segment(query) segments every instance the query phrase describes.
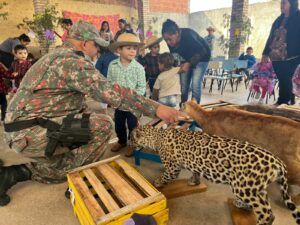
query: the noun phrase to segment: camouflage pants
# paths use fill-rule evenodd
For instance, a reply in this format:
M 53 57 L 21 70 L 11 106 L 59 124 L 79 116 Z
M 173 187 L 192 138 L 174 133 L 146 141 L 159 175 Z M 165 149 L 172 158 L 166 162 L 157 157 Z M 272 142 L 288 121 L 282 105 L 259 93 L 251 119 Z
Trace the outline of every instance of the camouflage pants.
M 103 155 L 108 146 L 108 142 L 113 131 L 113 122 L 107 115 L 99 114 L 91 114 L 90 119 L 90 125 L 92 134 L 92 138 L 87 145 L 83 145 L 80 147 L 71 151 L 67 148 L 63 147 L 56 147 L 55 155 L 48 159 L 44 157 L 44 152 L 48 141 L 46 135 L 46 129 L 37 126 L 27 130 L 26 134 L 22 139 L 12 143 L 12 148 L 18 151 L 18 148 L 22 142 L 26 141 L 26 147 L 18 152 L 24 156 L 32 158 L 35 162 L 26 165 L 32 172 L 32 179 L 39 182 L 46 183 L 58 183 L 66 180 L 66 173 L 70 170 L 99 160 Z M 81 114 L 77 114 L 76 117 L 81 117 Z

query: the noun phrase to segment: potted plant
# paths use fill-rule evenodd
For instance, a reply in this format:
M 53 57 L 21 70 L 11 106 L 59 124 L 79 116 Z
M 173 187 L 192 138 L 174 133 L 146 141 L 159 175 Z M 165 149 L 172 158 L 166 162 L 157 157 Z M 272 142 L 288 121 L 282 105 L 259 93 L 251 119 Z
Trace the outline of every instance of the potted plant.
M 26 17 L 23 19 L 23 23 L 19 24 L 17 28 L 26 28 L 30 31 L 34 32 L 35 35 L 40 45 L 41 49 L 41 54 L 43 55 L 49 52 L 50 48 L 55 46 L 55 35 L 54 28 L 58 26 L 58 22 L 60 21 L 61 17 L 59 16 L 60 14 L 55 5 L 48 5 L 42 13 L 36 13 L 34 14 L 32 19 L 30 19 Z

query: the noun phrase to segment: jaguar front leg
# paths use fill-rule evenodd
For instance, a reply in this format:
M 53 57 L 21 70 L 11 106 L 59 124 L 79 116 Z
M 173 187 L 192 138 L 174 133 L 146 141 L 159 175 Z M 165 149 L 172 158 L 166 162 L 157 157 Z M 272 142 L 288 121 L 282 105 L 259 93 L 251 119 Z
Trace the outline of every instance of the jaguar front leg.
M 181 170 L 181 166 L 172 162 L 173 161 L 166 162 L 168 163 L 163 162 L 165 169 L 164 173 L 158 178 L 154 181 L 154 185 L 157 189 L 158 188 L 162 187 L 166 185 L 178 177 Z

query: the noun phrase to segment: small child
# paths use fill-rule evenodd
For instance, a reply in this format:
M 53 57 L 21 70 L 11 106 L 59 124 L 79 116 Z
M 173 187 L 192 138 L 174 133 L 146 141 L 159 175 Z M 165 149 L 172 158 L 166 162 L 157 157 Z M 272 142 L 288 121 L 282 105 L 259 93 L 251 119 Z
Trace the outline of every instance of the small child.
M 30 61 L 27 60 L 28 54 L 27 48 L 25 46 L 21 45 L 17 45 L 14 49 L 15 60 L 12 62 L 11 69 L 12 71 L 17 73 L 19 75 L 14 79 L 14 83 L 12 92 L 14 92 L 15 93 L 19 86 L 21 82 L 21 81 L 31 66 L 32 65 Z
M 146 44 L 144 47 L 144 49 L 149 48 L 150 52 L 146 54 L 143 58 L 138 61 L 144 66 L 146 74 L 146 79 L 149 85 L 150 91 L 152 94 L 154 84 L 160 72 L 158 66 L 158 59 L 160 48 L 160 44 L 159 44 L 162 40 L 162 38 L 158 38 L 154 36 L 153 36 L 148 39 L 147 38 Z
M 262 58 L 261 62 L 254 65 L 253 67 L 254 71 L 252 75 L 253 80 L 251 85 L 250 87 L 250 91 L 252 91 L 256 92 L 256 96 L 257 100 L 259 97 L 259 102 L 257 103 L 263 103 L 263 101 L 267 92 L 271 94 L 274 90 L 276 74 L 275 73 L 271 62 L 270 59 L 265 57 L 266 58 Z
M 117 41 L 109 46 L 110 49 L 113 53 L 116 49 L 120 56 L 121 57 L 111 62 L 108 69 L 107 78 L 115 82 L 124 87 L 126 87 L 136 91 L 139 95 L 144 95 L 146 90 L 146 84 L 145 73 L 144 69 L 135 59 L 137 52 L 139 46 L 143 45 L 137 36 L 133 34 L 129 33 L 123 33 L 118 37 Z M 119 108 L 115 110 L 115 129 L 118 139 L 118 143 L 112 147 L 111 151 L 116 152 L 120 150 L 127 145 L 127 141 L 130 136 L 131 131 L 138 126 L 138 120 L 131 112 L 122 110 L 123 109 Z M 128 157 L 133 155 L 134 148 L 130 147 L 125 155 Z M 129 135 L 127 135 L 126 122 L 129 131 Z
M 162 104 L 172 107 L 176 107 L 177 105 L 177 100 L 176 102 L 177 96 L 181 96 L 180 83 L 180 77 L 178 72 L 179 72 L 180 67 L 173 67 L 174 63 L 174 58 L 172 54 L 168 53 L 164 53 L 158 56 L 158 62 L 159 68 L 161 72 L 155 82 L 153 92 L 152 98 L 153 100 L 157 100 Z
M 18 74 L 14 72 L 9 71 L 1 62 L 0 64 L 0 95 L 1 113 L 1 122 L 3 122 L 4 121 L 7 107 L 7 100 L 6 96 L 8 92 L 10 87 L 6 84 L 6 80 L 4 79 L 8 79 L 10 80 L 15 79 L 15 78 Z
M 293 92 L 296 96 L 300 97 L 300 66 L 299 64 L 294 74 L 292 79 L 293 87 Z
M 65 42 L 67 38 L 69 31 L 73 24 L 72 20 L 70 19 L 68 19 L 64 18 L 63 20 L 62 18 L 61 25 L 64 30 L 64 32 L 62 36 L 61 37 L 62 42 Z

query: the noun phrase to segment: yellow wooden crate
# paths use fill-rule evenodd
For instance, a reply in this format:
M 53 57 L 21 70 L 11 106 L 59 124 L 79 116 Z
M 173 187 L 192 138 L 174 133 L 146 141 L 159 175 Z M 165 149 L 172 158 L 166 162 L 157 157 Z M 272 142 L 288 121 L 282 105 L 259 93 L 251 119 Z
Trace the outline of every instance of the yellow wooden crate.
M 69 187 L 71 190 L 71 202 L 75 213 L 79 220 L 81 225 L 101 225 L 105 224 L 114 225 L 122 225 L 124 221 L 130 218 L 133 213 L 145 214 L 152 215 L 159 225 L 167 224 L 168 218 L 168 210 L 165 196 L 156 189 L 132 167 L 118 156 L 75 169 L 67 175 Z

